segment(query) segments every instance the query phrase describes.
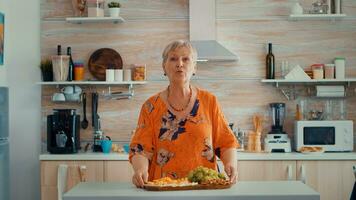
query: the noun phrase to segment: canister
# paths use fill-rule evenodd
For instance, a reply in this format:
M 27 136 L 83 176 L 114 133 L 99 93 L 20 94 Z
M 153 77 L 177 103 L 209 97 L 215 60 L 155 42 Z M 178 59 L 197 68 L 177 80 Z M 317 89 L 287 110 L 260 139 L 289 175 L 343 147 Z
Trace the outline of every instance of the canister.
M 341 57 L 336 57 L 334 61 L 335 65 L 335 75 L 336 79 L 344 79 L 345 77 L 345 58 Z
M 323 64 L 315 64 L 311 66 L 313 74 L 313 79 L 323 79 L 324 77 L 324 73 Z
M 334 79 L 335 77 L 335 64 L 325 64 L 324 67 L 324 75 L 325 79 Z

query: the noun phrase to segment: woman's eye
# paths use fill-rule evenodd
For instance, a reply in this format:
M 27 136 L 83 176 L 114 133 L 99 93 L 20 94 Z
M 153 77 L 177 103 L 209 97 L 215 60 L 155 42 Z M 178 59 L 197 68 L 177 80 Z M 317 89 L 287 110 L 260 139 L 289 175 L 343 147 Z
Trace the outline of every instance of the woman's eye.
M 184 57 L 183 60 L 185 62 L 190 61 L 190 58 L 188 57 Z
M 168 60 L 172 61 L 176 61 L 178 59 L 176 57 L 172 57 Z

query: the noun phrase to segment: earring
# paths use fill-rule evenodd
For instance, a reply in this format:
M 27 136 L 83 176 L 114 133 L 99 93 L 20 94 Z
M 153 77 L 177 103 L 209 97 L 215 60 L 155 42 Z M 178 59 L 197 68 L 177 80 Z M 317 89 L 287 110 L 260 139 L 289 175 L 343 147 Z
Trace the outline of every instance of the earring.
M 164 73 L 164 76 L 166 76 L 166 73 Z
M 195 76 L 197 74 L 194 73 L 191 75 Z

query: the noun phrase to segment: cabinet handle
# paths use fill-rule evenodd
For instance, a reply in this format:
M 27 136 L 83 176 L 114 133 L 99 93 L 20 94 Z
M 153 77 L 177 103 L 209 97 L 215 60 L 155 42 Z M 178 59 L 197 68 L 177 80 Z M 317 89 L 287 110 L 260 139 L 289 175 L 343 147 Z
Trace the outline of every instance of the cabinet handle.
M 306 169 L 305 165 L 301 165 L 300 171 L 301 169 L 301 174 L 300 181 L 302 181 L 305 185 L 306 181 Z
M 288 165 L 287 167 L 287 171 L 288 175 L 287 180 L 289 181 L 293 180 L 292 173 L 292 165 Z
M 86 182 L 87 180 L 86 174 L 87 168 L 87 166 L 85 165 L 80 165 L 79 168 L 80 181 L 82 182 Z

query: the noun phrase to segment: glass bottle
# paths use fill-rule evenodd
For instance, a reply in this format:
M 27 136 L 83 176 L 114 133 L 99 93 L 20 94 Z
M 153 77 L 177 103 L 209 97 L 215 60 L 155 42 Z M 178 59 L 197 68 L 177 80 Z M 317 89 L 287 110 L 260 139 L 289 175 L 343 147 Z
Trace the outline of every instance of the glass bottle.
M 71 53 L 71 47 L 67 47 L 67 54 L 69 57 L 69 69 L 68 76 L 67 80 L 69 81 L 73 81 L 74 79 L 74 65 Z
M 272 43 L 268 43 L 268 53 L 266 57 L 266 79 L 275 79 L 275 60 L 274 56 L 272 52 Z

